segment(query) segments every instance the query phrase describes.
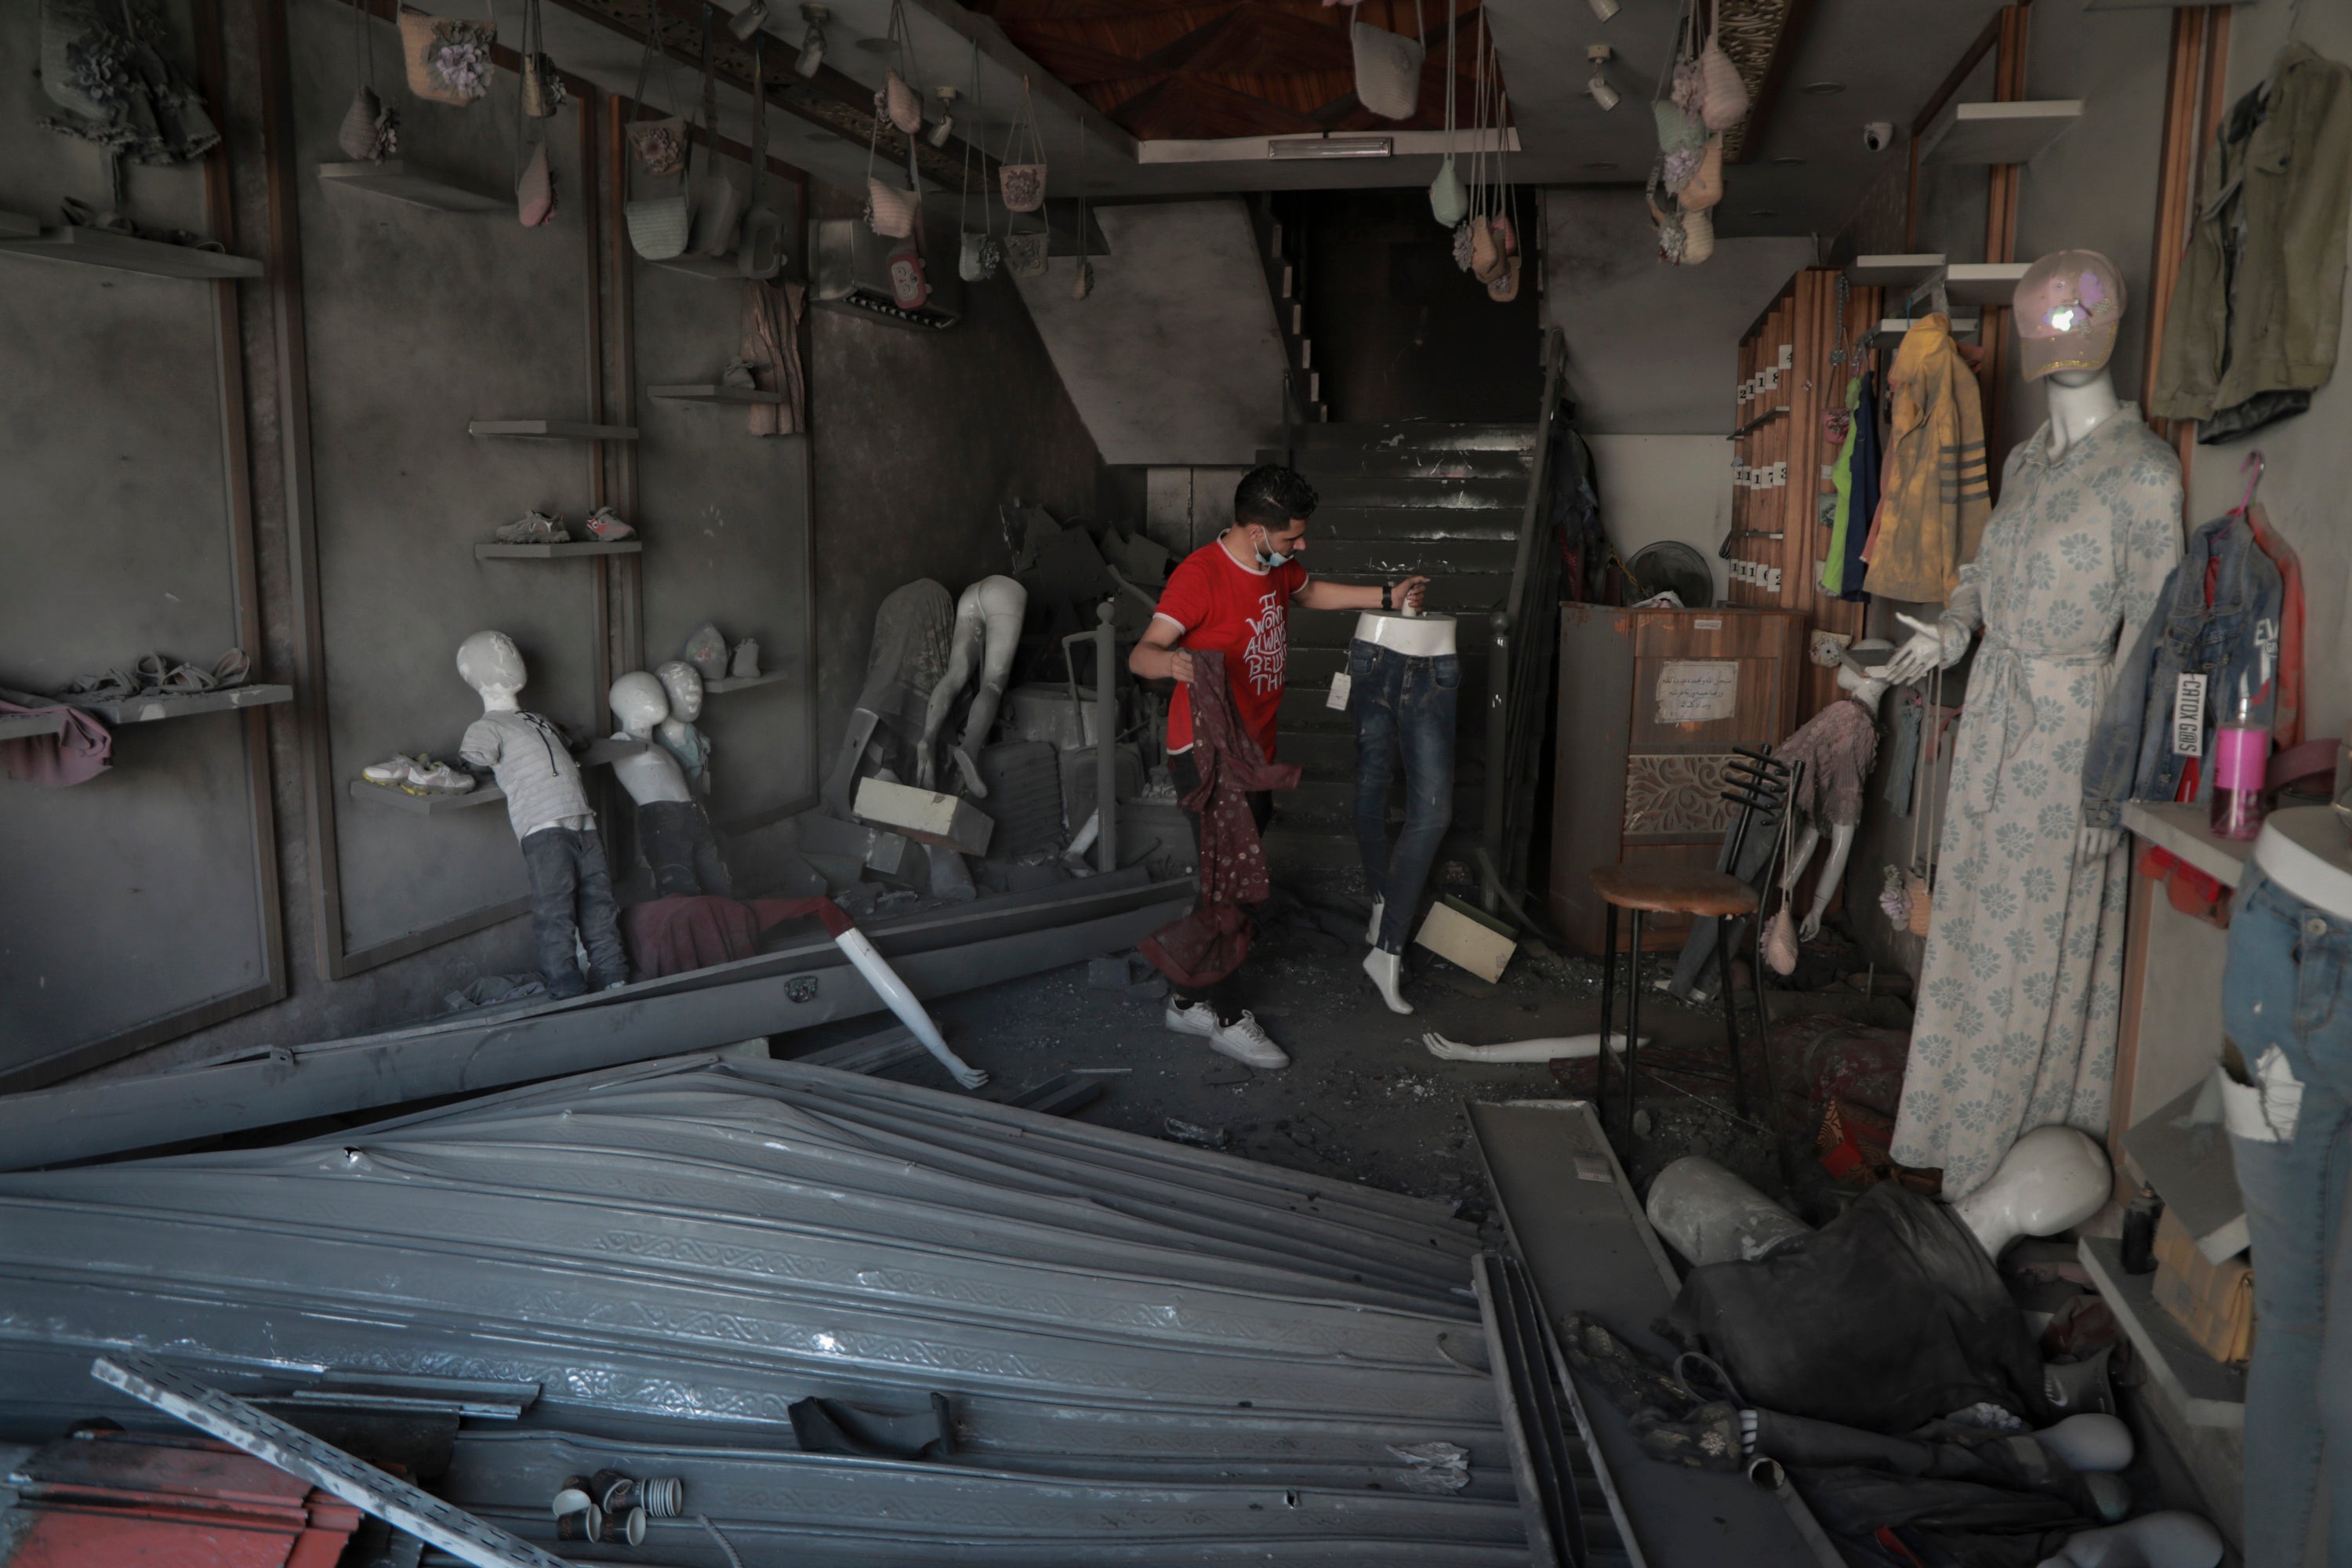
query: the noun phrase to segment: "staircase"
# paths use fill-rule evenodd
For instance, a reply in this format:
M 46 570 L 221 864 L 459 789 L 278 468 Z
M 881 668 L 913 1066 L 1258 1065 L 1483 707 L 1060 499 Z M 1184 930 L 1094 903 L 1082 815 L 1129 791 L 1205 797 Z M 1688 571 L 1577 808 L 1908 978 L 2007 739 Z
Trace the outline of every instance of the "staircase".
M 1463 673 L 1457 711 L 1454 813 L 1445 854 L 1466 854 L 1476 842 L 1482 820 L 1489 685 L 1489 613 L 1508 596 L 1532 469 L 1536 426 L 1425 423 L 1363 426 L 1311 422 L 1299 429 L 1295 451 L 1264 450 L 1257 460 L 1297 467 L 1320 492 L 1303 563 L 1312 574 L 1351 582 L 1381 582 L 1421 572 L 1433 578 L 1427 606 L 1455 616 Z M 1306 769 L 1298 789 L 1276 796 L 1276 818 L 1265 842 L 1275 876 L 1314 877 L 1361 867 L 1352 829 L 1357 749 L 1349 715 L 1325 706 L 1332 679 L 1346 664 L 1355 614 L 1293 610 L 1279 756 Z M 1390 822 L 1402 823 L 1402 781 L 1391 792 Z

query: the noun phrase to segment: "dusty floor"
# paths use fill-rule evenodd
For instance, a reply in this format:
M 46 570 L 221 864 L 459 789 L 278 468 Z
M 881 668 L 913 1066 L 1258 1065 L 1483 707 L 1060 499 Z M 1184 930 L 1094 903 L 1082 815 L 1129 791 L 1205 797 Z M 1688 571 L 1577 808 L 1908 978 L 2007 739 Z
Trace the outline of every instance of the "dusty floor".
M 1498 984 L 1489 984 L 1417 949 L 1409 952 L 1405 995 L 1419 1010 L 1410 1018 L 1390 1013 L 1361 972 L 1361 916 L 1345 938 L 1321 927 L 1347 923 L 1328 908 L 1320 923 L 1297 907 L 1256 942 L 1246 966 L 1245 999 L 1294 1062 L 1286 1071 L 1256 1072 L 1162 1025 L 1163 1003 L 1091 988 L 1083 966 L 1015 981 L 938 1003 L 933 1009 L 955 1049 L 995 1077 L 991 1091 L 1014 1092 L 1078 1068 L 1111 1068 L 1105 1095 L 1078 1114 L 1095 1123 L 1164 1137 L 1172 1120 L 1225 1137 L 1231 1152 L 1308 1172 L 1420 1195 L 1484 1205 L 1486 1193 L 1461 1104 L 1466 1099 L 1555 1098 L 1591 1090 L 1590 1063 L 1565 1084 L 1543 1065 L 1469 1064 L 1435 1059 L 1421 1042 L 1431 1030 L 1468 1045 L 1596 1030 L 1601 966 L 1595 962 L 1524 947 Z M 1617 1142 L 1639 1187 L 1664 1163 L 1688 1152 L 1706 1152 L 1773 1194 L 1783 1191 L 1766 1136 L 1646 1079 L 1640 1101 L 1648 1135 Z M 1721 1013 L 1696 1010 L 1660 996 L 1643 1004 L 1643 1037 L 1723 1053 Z M 795 1051 L 873 1031 L 877 1024 L 866 1020 L 794 1038 Z M 893 1070 L 908 1080 L 949 1088 L 948 1077 L 926 1058 Z

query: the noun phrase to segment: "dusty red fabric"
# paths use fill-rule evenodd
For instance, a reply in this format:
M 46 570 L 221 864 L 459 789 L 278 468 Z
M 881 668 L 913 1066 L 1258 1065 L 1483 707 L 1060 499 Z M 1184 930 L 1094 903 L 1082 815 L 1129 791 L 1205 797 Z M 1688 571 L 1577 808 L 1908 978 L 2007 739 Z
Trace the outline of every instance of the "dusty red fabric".
M 1296 765 L 1272 763 L 1235 714 L 1223 652 L 1192 648 L 1193 675 L 1189 686 L 1195 764 L 1201 783 L 1180 803 L 1199 816 L 1199 907 L 1146 939 L 1138 948 L 1171 982 L 1192 989 L 1208 986 L 1230 974 L 1244 960 L 1249 944 L 1249 920 L 1243 906 L 1262 903 L 1270 894 L 1263 847 L 1248 802 L 1251 791 L 1295 789 L 1302 771 Z
M 2299 556 L 2273 526 L 2261 504 L 2252 504 L 2245 514 L 2256 545 L 2282 575 L 2283 597 L 2277 679 L 2273 724 L 2273 734 L 2281 749 L 2292 748 L 2303 741 L 2305 596 Z
M 635 905 L 623 911 L 624 931 L 635 971 L 641 980 L 674 974 L 757 955 L 761 934 L 787 920 L 814 914 L 836 940 L 855 924 L 831 898 L 740 900 L 717 896 L 666 898 Z
M 0 761 L 10 775 L 20 782 L 51 787 L 71 786 L 87 781 L 110 767 L 111 734 L 96 719 L 81 710 L 64 705 L 28 707 L 0 700 L 0 713 L 16 714 L 57 712 L 65 716 L 65 728 L 57 734 L 23 737 L 0 742 Z

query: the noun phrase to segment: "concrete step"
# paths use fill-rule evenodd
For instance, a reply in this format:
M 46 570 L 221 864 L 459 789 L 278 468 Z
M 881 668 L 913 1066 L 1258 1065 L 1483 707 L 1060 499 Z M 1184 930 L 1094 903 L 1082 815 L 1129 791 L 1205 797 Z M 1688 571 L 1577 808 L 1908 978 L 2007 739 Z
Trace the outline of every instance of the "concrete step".
M 1376 473 L 1318 473 L 1310 464 L 1301 468 L 1320 497 L 1319 518 L 1322 509 L 1494 510 L 1516 514 L 1524 510 L 1528 486 L 1526 476 L 1482 478 L 1424 478 Z
M 1532 469 L 1532 451 L 1511 448 L 1423 451 L 1409 447 L 1355 450 L 1318 447 L 1300 452 L 1297 463 L 1312 480 L 1320 476 L 1383 473 L 1414 479 L 1526 478 Z M 1259 463 L 1282 464 L 1286 457 L 1280 449 L 1265 448 L 1256 453 Z
M 1301 453 L 1353 451 L 1375 456 L 1403 451 L 1531 451 L 1536 437 L 1533 424 L 1500 424 L 1423 421 L 1370 424 L 1328 423 L 1300 429 Z
M 1392 582 L 1412 573 L 1453 578 L 1495 576 L 1507 590 L 1517 555 L 1516 541 L 1508 539 L 1362 539 L 1311 535 L 1301 563 L 1313 574 L 1352 582 Z
M 1448 507 L 1320 507 L 1310 522 L 1309 549 L 1324 539 L 1387 539 L 1444 542 L 1457 539 L 1513 540 L 1524 514 L 1524 507 L 1466 508 Z
M 1281 762 L 1304 767 L 1308 782 L 1354 778 L 1357 758 L 1357 742 L 1353 724 L 1344 713 L 1328 715 L 1339 722 L 1292 725 L 1286 720 L 1277 738 Z M 1455 774 L 1457 781 L 1483 779 L 1483 731 L 1458 725 L 1455 739 Z

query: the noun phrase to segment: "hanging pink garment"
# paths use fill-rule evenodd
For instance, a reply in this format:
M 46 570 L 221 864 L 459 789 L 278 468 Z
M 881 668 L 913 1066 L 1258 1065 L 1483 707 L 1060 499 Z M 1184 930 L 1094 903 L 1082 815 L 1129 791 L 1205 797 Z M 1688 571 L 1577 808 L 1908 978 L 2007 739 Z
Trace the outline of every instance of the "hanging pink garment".
M 58 733 L 0 741 L 0 762 L 13 778 L 25 783 L 51 787 L 69 786 L 86 782 L 110 767 L 111 736 L 105 727 L 85 711 L 67 705 L 28 707 L 0 700 L 0 714 L 57 713 L 65 716 L 65 728 Z

